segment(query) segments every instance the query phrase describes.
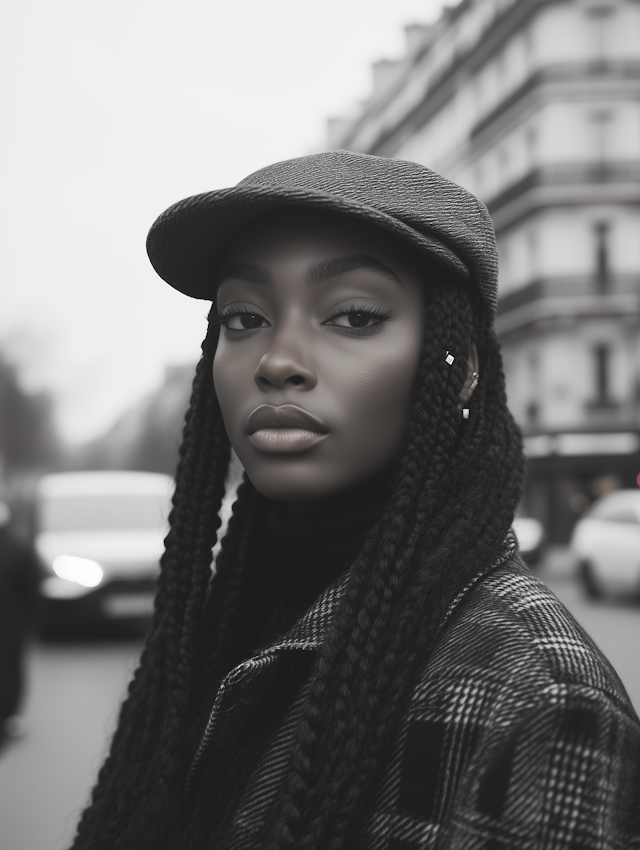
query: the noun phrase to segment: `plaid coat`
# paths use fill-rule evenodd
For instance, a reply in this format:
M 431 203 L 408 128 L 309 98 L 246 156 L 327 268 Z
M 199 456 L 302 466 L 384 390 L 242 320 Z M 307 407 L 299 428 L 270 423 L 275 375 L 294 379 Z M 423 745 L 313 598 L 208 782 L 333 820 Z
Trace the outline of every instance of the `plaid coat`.
M 500 561 L 476 576 L 450 606 L 435 646 L 419 676 L 369 813 L 364 821 L 358 846 L 364 850 L 596 850 L 632 850 L 640 847 L 640 722 L 615 671 L 555 596 L 527 568 L 516 553 L 514 539 L 508 538 Z M 194 764 L 215 755 L 216 741 L 227 741 L 238 730 L 290 651 L 318 651 L 346 585 L 344 579 L 327 589 L 286 637 L 237 666 L 223 681 Z M 230 846 L 234 850 L 260 847 L 276 794 L 284 777 L 305 691 L 304 686 L 253 772 L 232 821 Z

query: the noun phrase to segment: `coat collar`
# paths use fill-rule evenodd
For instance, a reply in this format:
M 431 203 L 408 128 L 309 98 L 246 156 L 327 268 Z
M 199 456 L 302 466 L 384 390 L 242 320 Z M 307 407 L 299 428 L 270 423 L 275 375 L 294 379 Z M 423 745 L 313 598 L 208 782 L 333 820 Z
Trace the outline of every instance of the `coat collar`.
M 251 709 L 254 699 L 274 673 L 275 663 L 282 652 L 289 650 L 319 650 L 329 632 L 337 609 L 347 590 L 350 575 L 348 570 L 324 591 L 306 613 L 283 638 L 267 646 L 244 661 L 227 674 L 221 683 L 208 721 L 192 764 L 187 780 L 187 789 L 191 787 L 204 754 L 212 745 L 215 737 L 223 740 Z M 511 529 L 503 543 L 499 557 L 490 565 L 478 571 L 451 603 L 440 625 L 440 631 L 472 588 L 488 574 L 509 559 L 517 549 L 517 541 Z
M 328 635 L 337 609 L 347 591 L 350 575 L 348 569 L 319 596 L 303 617 L 281 638 L 254 654 L 256 658 L 282 650 L 293 649 L 319 649 Z M 479 570 L 467 583 L 450 604 L 440 625 L 441 630 L 473 587 L 487 575 L 506 561 L 517 551 L 518 546 L 514 531 L 510 529 L 504 540 L 498 557 L 490 564 Z

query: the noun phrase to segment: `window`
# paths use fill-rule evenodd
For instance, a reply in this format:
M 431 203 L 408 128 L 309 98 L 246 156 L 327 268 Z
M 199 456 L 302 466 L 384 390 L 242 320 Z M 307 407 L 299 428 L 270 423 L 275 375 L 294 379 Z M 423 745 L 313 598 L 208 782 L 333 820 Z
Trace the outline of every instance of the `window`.
M 160 497 L 123 493 L 110 495 L 63 496 L 45 500 L 41 506 L 40 523 L 43 530 L 56 532 L 137 529 L 164 529 L 166 524 L 164 505 Z
M 601 166 L 605 163 L 610 151 L 610 144 L 611 128 L 613 116 L 610 110 L 598 110 L 591 113 L 590 117 L 592 130 L 593 146 L 593 153 L 595 161 Z
M 533 35 L 530 27 L 527 27 L 523 32 L 523 39 L 525 54 L 528 62 L 530 65 L 533 55 Z
M 530 228 L 527 233 L 527 249 L 530 278 L 533 279 L 537 273 L 538 263 L 539 243 L 537 231 L 532 228 Z
M 495 61 L 495 68 L 497 84 L 499 91 L 504 88 L 507 81 L 506 66 L 506 58 L 504 50 L 498 54 Z
M 473 171 L 476 184 L 477 193 L 481 195 L 484 183 L 484 171 L 483 166 L 481 162 L 477 161 L 474 165 Z
M 609 224 L 605 222 L 600 222 L 595 225 L 595 275 L 597 290 L 601 293 L 608 291 L 610 287 L 610 277 Z
M 594 506 L 589 513 L 591 517 L 603 520 L 628 524 L 640 524 L 638 516 L 636 512 L 631 506 L 620 504 L 620 500 L 616 498 L 612 501 L 606 500 Z
M 605 517 L 608 521 L 639 525 L 638 518 L 631 509 L 626 509 L 621 508 L 612 511 L 609 515 Z
M 603 63 L 607 58 L 609 53 L 609 45 L 610 37 L 609 33 L 612 16 L 614 11 L 610 6 L 594 4 L 587 12 L 590 31 L 590 51 L 592 59 L 599 64 Z
M 609 378 L 610 374 L 611 349 L 608 344 L 598 344 L 593 348 L 594 368 L 595 400 L 591 406 L 598 408 L 615 406 L 610 397 L 610 382 Z
M 533 166 L 536 157 L 537 143 L 537 132 L 535 126 L 529 126 L 526 131 L 525 136 L 525 141 L 527 153 L 530 165 Z
M 534 426 L 539 423 L 540 413 L 540 405 L 538 400 L 540 379 L 539 372 L 539 360 L 537 351 L 530 351 L 528 358 L 528 380 L 530 391 L 532 395 L 526 407 L 526 411 L 527 425 Z
M 508 148 L 503 144 L 498 150 L 497 160 L 498 162 L 498 168 L 500 175 L 504 177 L 509 169 L 510 161 L 510 156 Z

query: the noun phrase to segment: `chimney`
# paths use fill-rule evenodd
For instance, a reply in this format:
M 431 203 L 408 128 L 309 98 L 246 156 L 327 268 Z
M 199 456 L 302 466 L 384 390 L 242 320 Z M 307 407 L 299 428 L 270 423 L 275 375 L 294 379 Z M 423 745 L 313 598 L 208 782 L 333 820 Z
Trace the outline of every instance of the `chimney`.
M 373 73 L 373 97 L 375 98 L 388 88 L 394 82 L 398 75 L 398 70 L 401 66 L 401 62 L 397 60 L 382 59 L 374 62 L 372 67 Z
M 410 55 L 417 53 L 422 47 L 430 46 L 434 35 L 434 26 L 430 25 L 414 23 L 404 27 L 407 53 Z
M 327 136 L 327 150 L 341 149 L 344 145 L 344 141 L 349 131 L 356 121 L 352 118 L 342 116 L 340 117 L 332 117 L 326 120 Z

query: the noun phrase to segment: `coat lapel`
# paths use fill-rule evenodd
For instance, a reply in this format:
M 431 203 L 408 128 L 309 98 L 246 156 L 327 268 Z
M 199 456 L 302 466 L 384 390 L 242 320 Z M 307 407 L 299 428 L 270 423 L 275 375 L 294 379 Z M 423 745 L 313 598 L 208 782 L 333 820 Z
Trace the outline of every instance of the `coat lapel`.
M 244 724 L 256 701 L 271 682 L 283 653 L 291 650 L 318 651 L 327 636 L 337 609 L 346 591 L 350 574 L 346 572 L 323 592 L 305 614 L 284 637 L 263 648 L 238 665 L 225 676 L 220 685 L 204 732 L 190 770 L 187 787 L 191 787 L 199 765 L 206 754 L 215 749 L 215 741 L 228 741 Z M 509 558 L 518 547 L 514 534 L 510 532 L 504 542 L 500 557 L 492 564 L 479 571 L 460 592 L 450 605 L 441 625 L 443 627 L 470 591 L 482 578 Z

